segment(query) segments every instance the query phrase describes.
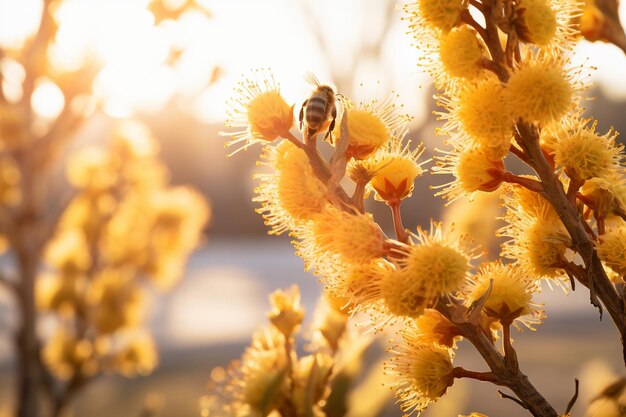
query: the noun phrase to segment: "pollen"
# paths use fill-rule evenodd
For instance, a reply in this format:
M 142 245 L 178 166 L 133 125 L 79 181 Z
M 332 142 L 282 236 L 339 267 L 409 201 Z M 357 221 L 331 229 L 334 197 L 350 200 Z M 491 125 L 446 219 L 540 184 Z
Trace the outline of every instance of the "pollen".
M 480 270 L 470 281 L 470 290 L 465 298 L 468 304 L 475 302 L 483 297 L 491 286 L 491 290 L 484 304 L 484 312 L 491 317 L 498 320 L 504 325 L 511 324 L 515 319 L 522 318 L 521 322 L 529 327 L 540 322 L 541 312 L 532 301 L 532 294 L 540 289 L 533 277 L 518 265 L 510 264 L 503 264 L 499 261 L 485 264 Z
M 546 45 L 554 38 L 557 32 L 557 16 L 555 10 L 552 9 L 550 0 L 522 0 L 515 5 L 517 16 L 515 23 L 516 33 L 522 41 L 532 43 L 538 45 Z
M 505 99 L 510 102 L 516 117 L 521 117 L 527 122 L 545 125 L 558 119 L 573 105 L 575 91 L 567 73 L 559 61 L 546 58 L 540 58 L 528 61 L 525 65 L 518 68 L 511 76 L 505 90 Z
M 371 215 L 357 213 L 351 214 L 328 205 L 322 212 L 313 219 L 313 233 L 316 244 L 321 250 L 333 254 L 338 254 L 344 261 L 355 263 L 366 262 L 383 255 L 385 251 L 383 247 L 384 239 L 384 234 Z
M 607 266 L 622 276 L 626 276 L 626 226 L 623 222 L 620 227 L 614 228 L 608 231 L 600 237 L 600 242 L 597 247 L 598 249 L 598 254 Z
M 274 79 L 272 74 L 265 70 L 253 71 L 253 75 L 240 82 L 234 90 L 233 96 L 227 103 L 230 109 L 227 114 L 226 128 L 239 129 L 232 132 L 219 132 L 224 136 L 229 136 L 233 139 L 225 144 L 227 146 L 242 145 L 229 155 L 232 155 L 246 149 L 254 143 L 273 141 L 279 137 L 286 137 L 294 122 L 293 113 L 293 107 L 288 104 L 281 94 L 279 86 Z
M 442 38 L 439 49 L 440 58 L 446 71 L 453 77 L 460 77 L 468 79 L 475 79 L 483 73 L 483 69 L 481 65 L 481 60 L 484 55 L 484 47 L 479 39 L 475 30 L 468 26 L 461 26 L 450 31 L 446 36 Z
M 449 349 L 444 348 L 430 344 L 420 338 L 414 326 L 408 326 L 401 332 L 402 338 L 402 343 L 389 349 L 389 351 L 393 356 L 385 365 L 385 372 L 394 379 L 390 386 L 395 392 L 395 396 L 401 404 L 402 411 L 409 415 L 423 410 L 431 403 L 436 401 L 445 394 L 448 388 L 453 385 L 454 379 L 452 361 L 452 355 Z

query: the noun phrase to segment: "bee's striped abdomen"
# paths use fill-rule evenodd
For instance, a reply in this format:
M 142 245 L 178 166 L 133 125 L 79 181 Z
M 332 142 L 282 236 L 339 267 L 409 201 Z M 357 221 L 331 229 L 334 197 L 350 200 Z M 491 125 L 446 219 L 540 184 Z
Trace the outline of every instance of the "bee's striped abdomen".
M 311 97 L 310 97 L 305 108 L 305 118 L 306 124 L 312 134 L 327 118 L 328 116 L 328 98 L 324 95 L 315 94 Z

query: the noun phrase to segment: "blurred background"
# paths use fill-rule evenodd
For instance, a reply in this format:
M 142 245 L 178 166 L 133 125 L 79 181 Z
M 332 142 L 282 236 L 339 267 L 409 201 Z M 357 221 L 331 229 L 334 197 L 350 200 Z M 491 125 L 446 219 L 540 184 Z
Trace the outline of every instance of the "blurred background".
M 415 142 L 423 141 L 431 154 L 442 139 L 435 137 L 434 92 L 425 74 L 416 67 L 421 52 L 414 47 L 395 1 L 383 0 L 147 0 L 62 0 L 53 13 L 59 29 L 53 46 L 44 58 L 57 73 L 70 73 L 97 63 L 91 94 L 77 97 L 65 104 L 65 87 L 48 78 L 37 79 L 31 105 L 43 120 L 56 118 L 67 104 L 89 113 L 83 125 L 75 132 L 74 149 L 104 140 L 116 119 L 135 118 L 147 124 L 161 145 L 161 156 L 171 171 L 173 184 L 192 184 L 206 195 L 212 206 L 212 218 L 203 247 L 193 255 L 185 278 L 167 295 L 157 297 L 151 306 L 150 325 L 161 354 L 160 365 L 150 377 L 127 380 L 116 376 L 97 379 L 76 402 L 75 416 L 139 415 L 147 402 L 162 416 L 191 416 L 199 414 L 199 399 L 204 393 L 212 369 L 240 356 L 254 329 L 264 322 L 268 292 L 295 283 L 300 286 L 307 312 L 312 310 L 322 287 L 313 275 L 305 272 L 287 237 L 269 237 L 252 199 L 258 147 L 229 158 L 218 132 L 224 128 L 225 100 L 242 74 L 252 68 L 269 67 L 273 71 L 288 102 L 299 106 L 312 88 L 303 81 L 304 72 L 313 71 L 322 82 L 335 84 L 338 91 L 356 101 L 386 98 L 393 90 L 413 120 L 411 135 Z M 581 378 L 583 392 L 592 392 L 595 380 L 624 374 L 618 339 L 609 321 L 601 321 L 582 291 L 568 295 L 547 289 L 541 296 L 549 317 L 536 333 L 528 332 L 515 337 L 523 370 L 557 408 L 563 409 L 572 395 L 575 377 Z M 614 125 L 618 131 L 626 132 L 626 56 L 613 45 L 582 42 L 571 61 L 599 67 L 592 75 L 587 112 L 597 118 L 602 132 Z M 522 415 L 523 410 L 510 401 L 499 400 L 493 387 L 463 381 L 453 388 L 447 400 L 427 411 L 426 415 L 453 415 L 478 411 L 491 415 Z M 17 50 L 36 32 L 41 16 L 42 0 L 0 0 L 0 48 Z M 11 410 L 13 355 L 10 335 L 15 318 L 10 298 L 0 291 L 0 413 Z M 414 195 L 403 207 L 404 223 L 412 228 L 442 216 L 443 202 L 432 195 L 429 185 L 445 180 L 428 176 L 417 182 Z M 23 69 L 14 59 L 0 56 L 3 89 L 8 100 L 20 100 Z M 478 357 L 461 349 L 458 363 L 470 369 L 485 370 Z M 378 222 L 390 228 L 390 217 L 384 204 L 368 202 Z M 388 416 L 402 414 L 391 404 Z M 622 4 L 622 20 L 626 19 L 626 4 Z

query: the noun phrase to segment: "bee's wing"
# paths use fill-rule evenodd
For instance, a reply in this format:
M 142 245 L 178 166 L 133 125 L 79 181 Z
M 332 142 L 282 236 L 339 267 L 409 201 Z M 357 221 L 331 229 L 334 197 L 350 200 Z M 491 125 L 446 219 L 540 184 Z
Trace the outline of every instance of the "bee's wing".
M 320 85 L 320 83 L 316 76 L 312 73 L 312 72 L 308 71 L 304 74 L 304 77 L 303 77 L 306 82 L 316 87 Z

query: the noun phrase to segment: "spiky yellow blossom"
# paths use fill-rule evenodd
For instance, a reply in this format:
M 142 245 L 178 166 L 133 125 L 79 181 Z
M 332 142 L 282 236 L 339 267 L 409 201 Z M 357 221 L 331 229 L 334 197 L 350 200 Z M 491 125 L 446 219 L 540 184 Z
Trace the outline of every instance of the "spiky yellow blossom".
M 600 241 L 597 246 L 598 254 L 605 264 L 622 276 L 626 276 L 626 224 L 622 223 L 620 227 L 610 229 L 605 234 L 600 237 Z
M 513 134 L 513 128 L 514 118 L 510 103 L 505 97 L 504 88 L 498 79 L 494 77 L 490 77 L 478 83 L 466 86 L 461 92 L 456 103 L 452 105 L 452 114 L 442 117 L 451 119 L 449 125 L 443 127 L 443 133 L 450 133 L 454 142 L 456 136 L 450 132 L 455 130 L 461 132 L 458 140 L 464 141 L 463 133 L 467 134 L 471 140 L 479 146 L 490 159 L 501 159 L 508 154 Z
M 281 290 L 277 290 L 270 294 L 269 298 L 272 306 L 272 310 L 267 315 L 270 322 L 287 338 L 291 337 L 292 333 L 296 330 L 301 323 L 304 317 L 304 311 L 300 304 L 300 295 L 298 287 L 294 285 L 289 289 L 285 291 Z
M 329 292 L 325 291 L 323 295 L 320 299 L 314 311 L 313 322 L 311 326 L 312 331 L 311 342 L 311 347 L 320 348 L 330 347 L 333 352 L 337 351 L 340 342 L 345 332 L 349 317 L 349 307 L 347 305 L 349 301 L 345 298 L 340 299 L 331 295 Z
M 446 197 L 450 203 L 465 195 L 471 196 L 477 191 L 491 192 L 496 190 L 503 181 L 503 175 L 506 171 L 502 159 L 492 160 L 483 149 L 477 148 L 468 148 L 449 151 L 439 151 L 444 155 L 436 157 L 438 160 L 437 166 L 432 169 L 432 173 L 443 174 L 452 174 L 457 178 L 453 181 L 433 188 L 442 188 L 442 190 L 437 192 L 436 196 L 442 195 Z
M 384 234 L 378 225 L 374 221 L 370 213 L 363 214 L 357 213 L 351 214 L 329 205 L 318 215 L 313 219 L 312 230 L 315 243 L 320 251 L 337 254 L 348 263 L 362 263 L 381 256 L 385 253 L 383 245 L 385 239 Z
M 541 322 L 542 311 L 538 309 L 538 305 L 532 302 L 532 294 L 539 290 L 536 280 L 526 271 L 518 265 L 510 264 L 505 265 L 498 261 L 484 264 L 476 275 L 472 276 L 465 299 L 468 304 L 475 302 L 483 297 L 491 285 L 491 290 L 484 304 L 484 310 L 486 314 L 498 320 L 504 325 L 508 325 L 517 319 L 532 330 L 532 326 Z
M 536 217 L 551 218 L 557 219 L 558 215 L 551 204 L 539 193 L 530 190 L 520 185 L 514 184 L 507 184 L 506 190 L 511 190 L 513 194 L 507 193 L 503 193 L 503 198 L 509 207 L 514 207 L 518 206 L 531 217 L 536 218 Z M 527 178 L 538 180 L 538 178 L 534 176 L 527 176 Z
M 230 154 L 232 155 L 247 148 L 254 143 L 272 141 L 280 137 L 285 137 L 293 125 L 293 105 L 289 105 L 281 95 L 279 86 L 270 72 L 266 70 L 255 70 L 251 76 L 240 82 L 234 90 L 234 95 L 228 102 L 230 109 L 227 114 L 226 128 L 240 129 L 232 132 L 221 132 L 222 135 L 232 137 L 232 140 L 225 144 L 228 146 L 244 144 Z
M 474 79 L 481 75 L 484 71 L 481 62 L 484 55 L 485 48 L 474 29 L 466 25 L 451 30 L 446 36 L 441 39 L 439 50 L 440 58 L 445 70 L 453 77 L 461 77 L 467 79 Z
M 158 363 L 158 356 L 154 341 L 150 335 L 143 332 L 132 334 L 126 346 L 121 351 L 117 352 L 114 358 L 114 363 L 116 371 L 120 374 L 126 377 L 133 377 L 138 375 L 142 376 L 149 375 L 156 367 Z
M 371 187 L 376 191 L 376 198 L 388 202 L 399 201 L 410 196 L 414 187 L 414 183 L 415 179 L 424 174 L 424 169 L 420 166 L 429 161 L 417 162 L 424 151 L 424 147 L 420 145 L 415 149 L 411 151 L 408 143 L 403 147 L 398 137 L 392 140 L 393 145 L 384 151 L 375 156 L 370 169 L 372 173 L 372 177 L 370 183 Z
M 500 230 L 498 234 L 511 238 L 503 246 L 502 254 L 506 257 L 517 261 L 523 267 L 536 277 L 551 278 L 563 278 L 563 272 L 559 265 L 565 258 L 566 252 L 571 245 L 571 238 L 561 221 L 547 213 L 538 217 L 523 211 L 520 207 L 512 206 L 507 206 L 507 212 L 505 216 L 508 225 Z
M 556 163 L 561 166 L 570 177 L 577 180 L 587 180 L 591 178 L 608 178 L 612 172 L 620 166 L 624 145 L 615 143 L 619 133 L 611 129 L 603 136 L 595 132 L 597 120 L 590 124 L 592 119 L 580 119 L 577 114 L 572 116 L 564 118 L 559 125 L 550 130 L 549 139 L 546 144 L 554 155 Z
M 453 241 L 449 238 L 449 232 L 444 232 L 440 223 L 431 222 L 430 233 L 418 228 L 417 235 L 413 235 L 417 242 L 408 246 L 401 252 L 403 256 L 397 260 L 398 267 L 383 275 L 380 286 L 382 295 L 386 305 L 393 314 L 415 318 L 422 314 L 425 308 L 433 306 L 440 297 L 450 296 L 460 289 L 463 285 L 471 266 L 470 262 L 475 256 L 472 249 L 465 248 L 467 242 Z
M 253 342 L 246 350 L 242 357 L 241 362 L 235 362 L 230 366 L 231 380 L 230 387 L 236 400 L 246 407 L 252 410 L 251 415 L 267 415 L 276 405 L 287 383 L 288 361 L 284 346 L 284 336 L 274 328 L 270 327 L 253 334 Z
M 72 378 L 74 375 L 79 374 L 83 376 L 91 376 L 98 370 L 98 364 L 94 357 L 94 349 L 92 343 L 85 339 L 78 339 L 73 335 L 60 328 L 47 343 L 42 352 L 44 362 L 53 373 L 59 378 L 65 380 Z
M 626 177 L 622 177 L 622 174 L 617 171 L 614 171 L 609 174 L 607 179 L 601 178 L 593 178 L 586 181 L 580 189 L 580 193 L 585 200 L 585 204 L 591 204 L 593 208 L 595 217 L 604 219 L 622 215 L 626 212 L 626 201 L 622 201 L 620 194 L 620 189 L 626 185 Z
M 401 404 L 401 410 L 409 415 L 424 410 L 430 403 L 438 400 L 454 382 L 454 378 L 452 362 L 452 353 L 449 349 L 440 347 L 426 342 L 420 337 L 415 326 L 408 325 L 401 333 L 402 337 L 402 343 L 388 350 L 393 356 L 385 365 L 385 372 L 393 378 L 390 388 L 395 389 L 395 396 Z
M 555 11 L 551 6 L 551 0 L 521 0 L 515 4 L 516 19 L 515 22 L 515 29 L 518 36 L 522 41 L 532 43 L 539 45 L 544 45 L 550 42 L 556 34 L 557 28 L 557 16 Z
M 398 95 L 392 94 L 382 102 L 374 100 L 369 103 L 360 102 L 357 106 L 345 99 L 345 107 L 344 111 L 337 121 L 333 133 L 336 143 L 340 142 L 342 118 L 347 116 L 347 124 L 349 140 L 346 157 L 360 160 L 365 159 L 389 142 L 396 131 L 400 129 L 411 118 L 407 115 L 399 113 L 396 102 Z
M 545 125 L 558 119 L 572 107 L 575 97 L 576 90 L 570 75 L 564 68 L 563 62 L 559 59 L 541 55 L 530 59 L 530 55 L 512 74 L 504 91 L 504 97 L 510 104 L 516 118 L 521 118 L 530 123 L 537 123 Z
M 412 30 L 418 30 L 425 25 L 429 28 L 439 30 L 445 33 L 449 31 L 460 22 L 462 12 L 466 9 L 466 2 L 462 0 L 416 0 L 404 6 L 405 13 L 408 14 L 407 19 L 410 21 Z
M 141 321 L 141 317 L 144 297 L 143 293 L 136 283 L 132 282 L 131 278 L 118 270 L 111 270 L 104 271 L 95 278 L 90 289 L 89 300 L 92 307 L 92 316 L 93 324 L 100 334 L 110 334 L 122 328 L 135 326 Z
M 291 400 L 295 406 L 297 415 L 301 416 L 322 417 L 326 414 L 321 410 L 325 404 L 322 400 L 328 395 L 327 386 L 333 366 L 333 359 L 330 355 L 320 352 L 302 357 L 294 366 L 293 379 L 293 388 L 291 396 Z
M 283 140 L 276 146 L 267 146 L 261 155 L 264 160 L 261 164 L 269 167 L 274 172 L 259 174 L 255 176 L 261 183 L 255 190 L 257 196 L 252 200 L 262 204 L 258 211 L 263 214 L 266 224 L 272 228 L 271 233 L 280 234 L 291 229 L 297 224 L 310 219 L 316 214 L 321 212 L 327 203 L 326 188 L 314 175 L 307 156 L 303 151 L 287 140 Z
M 426 309 L 422 315 L 415 321 L 416 330 L 423 339 L 428 342 L 437 344 L 447 348 L 451 348 L 456 347 L 456 342 L 461 339 L 461 333 L 459 328 L 454 325 L 438 311 L 433 309 Z

